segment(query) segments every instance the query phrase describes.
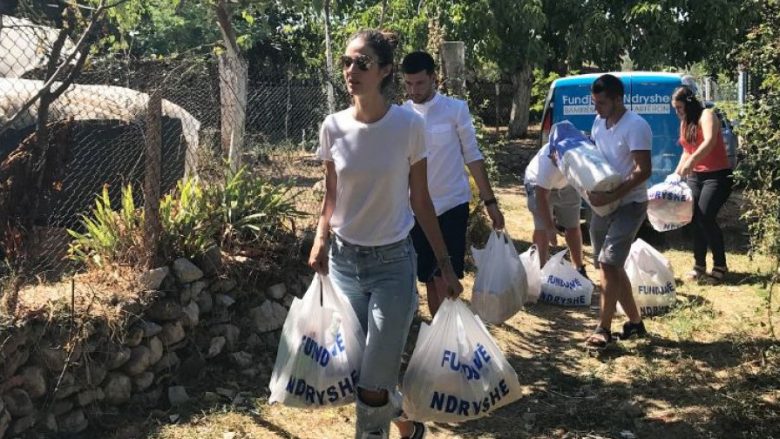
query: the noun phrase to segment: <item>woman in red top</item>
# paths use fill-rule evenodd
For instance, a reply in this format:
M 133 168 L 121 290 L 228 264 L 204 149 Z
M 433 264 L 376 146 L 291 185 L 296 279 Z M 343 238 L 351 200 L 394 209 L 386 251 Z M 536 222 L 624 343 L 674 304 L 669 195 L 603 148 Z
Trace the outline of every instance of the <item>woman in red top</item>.
M 694 213 L 693 217 L 694 233 L 694 253 L 695 265 L 686 277 L 691 280 L 703 280 L 709 283 L 719 283 L 727 271 L 723 234 L 716 220 L 717 214 L 730 195 L 733 182 L 732 173 L 718 119 L 712 110 L 705 109 L 694 93 L 692 89 L 686 86 L 680 86 L 672 94 L 672 104 L 681 121 L 679 142 L 684 150 L 675 172 L 683 178 L 687 178 L 687 182 L 693 193 L 694 199 Z M 713 253 L 713 267 L 710 273 L 706 275 L 706 257 L 708 246 Z

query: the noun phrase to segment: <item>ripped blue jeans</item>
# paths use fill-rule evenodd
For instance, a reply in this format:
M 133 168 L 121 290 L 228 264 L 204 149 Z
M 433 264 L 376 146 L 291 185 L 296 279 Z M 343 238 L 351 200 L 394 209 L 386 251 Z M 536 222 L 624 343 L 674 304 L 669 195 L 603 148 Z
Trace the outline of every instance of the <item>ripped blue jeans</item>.
M 402 355 L 412 320 L 418 305 L 416 289 L 416 255 L 410 238 L 391 244 L 373 247 L 361 246 L 348 243 L 336 236 L 331 242 L 329 267 L 330 277 L 335 286 L 348 298 L 367 337 L 358 383 L 358 387 L 370 391 L 387 390 L 390 401 L 383 407 L 369 407 L 357 399 L 357 437 L 386 437 L 390 421 L 400 414 L 400 404 L 396 391 Z M 372 435 L 380 430 L 384 435 Z

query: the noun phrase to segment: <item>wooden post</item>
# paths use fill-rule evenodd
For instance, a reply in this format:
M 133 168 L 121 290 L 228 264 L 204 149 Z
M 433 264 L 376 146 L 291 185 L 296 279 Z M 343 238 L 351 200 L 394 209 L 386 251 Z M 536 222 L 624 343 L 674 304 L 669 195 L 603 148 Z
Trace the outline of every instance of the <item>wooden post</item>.
M 497 139 L 500 135 L 499 130 L 500 106 L 499 104 L 500 88 L 500 82 L 496 82 L 495 87 L 495 132 Z
M 465 45 L 463 41 L 443 41 L 440 50 L 447 88 L 455 96 L 463 97 L 466 90 L 465 51 Z
M 159 91 L 155 91 L 150 95 L 147 109 L 146 122 L 145 168 L 144 193 L 144 231 L 145 265 L 147 269 L 156 268 L 159 264 L 159 239 L 161 235 L 161 224 L 159 214 L 159 210 L 161 183 L 161 152 L 162 148 L 161 117 L 161 97 Z

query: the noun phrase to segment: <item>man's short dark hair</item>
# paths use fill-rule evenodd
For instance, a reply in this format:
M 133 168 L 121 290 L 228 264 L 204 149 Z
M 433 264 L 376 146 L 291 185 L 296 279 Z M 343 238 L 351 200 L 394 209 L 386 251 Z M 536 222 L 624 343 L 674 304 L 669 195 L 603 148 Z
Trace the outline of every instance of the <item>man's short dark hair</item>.
M 614 98 L 622 98 L 624 95 L 624 87 L 622 81 L 614 75 L 608 74 L 603 74 L 592 83 L 591 90 L 593 94 L 605 93 L 607 97 Z
M 425 51 L 416 51 L 410 53 L 405 56 L 402 62 L 401 69 L 402 73 L 407 74 L 415 74 L 424 71 L 428 74 L 433 74 L 435 70 L 435 63 L 433 57 Z

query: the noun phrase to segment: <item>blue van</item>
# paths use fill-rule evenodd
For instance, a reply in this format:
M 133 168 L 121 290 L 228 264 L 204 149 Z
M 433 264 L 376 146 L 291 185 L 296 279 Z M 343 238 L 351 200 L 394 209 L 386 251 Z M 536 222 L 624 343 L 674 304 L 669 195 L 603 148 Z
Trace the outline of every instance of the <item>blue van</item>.
M 671 104 L 671 96 L 674 89 L 684 83 L 689 86 L 689 77 L 676 73 L 638 72 L 617 72 L 612 74 L 621 79 L 625 89 L 624 101 L 626 107 L 642 116 L 650 125 L 653 133 L 652 152 L 652 174 L 647 185 L 662 182 L 677 166 L 682 150 L 678 142 L 680 122 Z M 555 80 L 552 84 L 545 103 L 542 120 L 542 134 L 539 145 L 546 143 L 551 125 L 564 120 L 568 120 L 585 133 L 589 134 L 596 115 L 591 97 L 591 85 L 602 73 L 566 77 Z

